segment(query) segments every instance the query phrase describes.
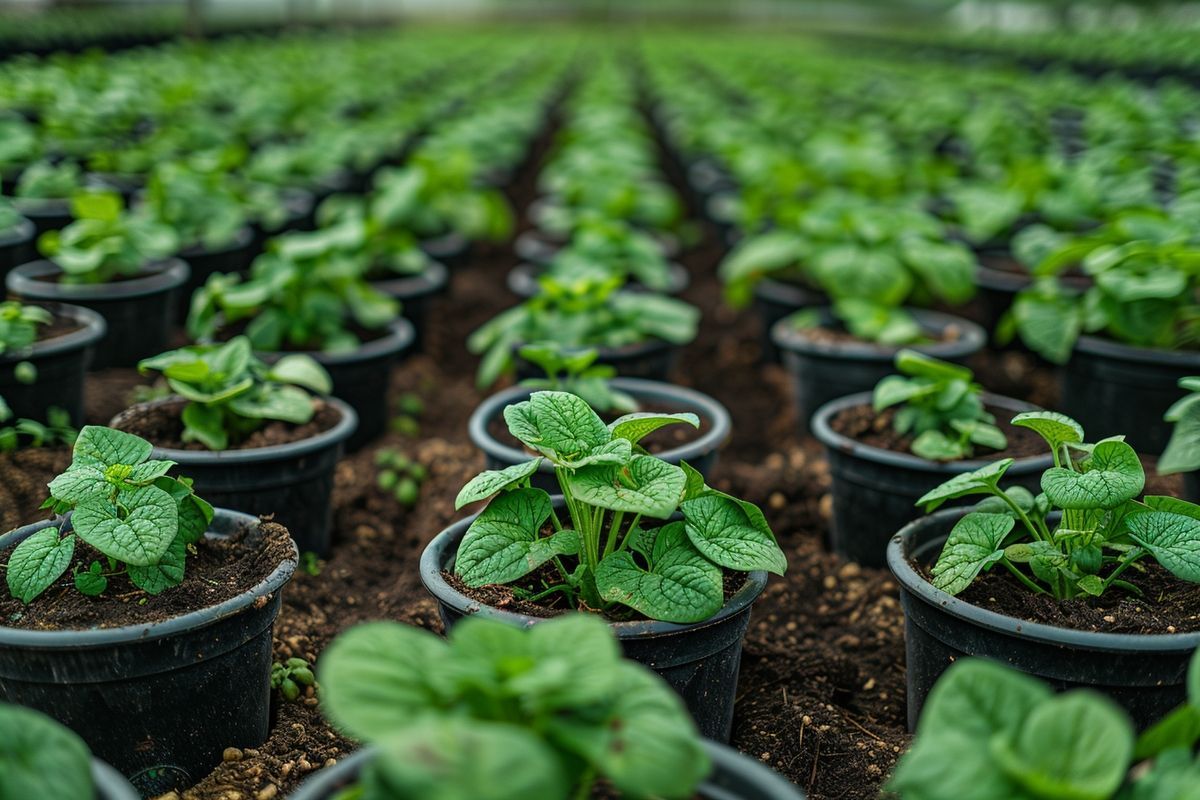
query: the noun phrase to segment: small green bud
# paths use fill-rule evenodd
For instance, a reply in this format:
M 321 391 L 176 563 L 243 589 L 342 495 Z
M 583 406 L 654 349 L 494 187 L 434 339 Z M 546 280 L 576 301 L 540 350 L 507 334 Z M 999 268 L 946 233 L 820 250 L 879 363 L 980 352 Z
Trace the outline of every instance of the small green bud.
M 419 485 L 413 480 L 406 477 L 400 481 L 395 491 L 396 499 L 402 504 L 406 506 L 410 506 L 416 503 L 419 495 Z
M 290 702 L 296 701 L 302 692 L 298 684 L 289 678 L 283 680 L 281 687 L 281 692 L 285 699 Z

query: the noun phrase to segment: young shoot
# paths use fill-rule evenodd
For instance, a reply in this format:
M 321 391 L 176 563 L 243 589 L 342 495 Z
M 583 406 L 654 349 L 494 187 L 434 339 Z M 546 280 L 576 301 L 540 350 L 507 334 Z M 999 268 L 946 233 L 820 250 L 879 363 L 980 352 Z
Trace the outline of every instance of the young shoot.
M 1200 377 L 1186 377 L 1179 380 L 1179 387 L 1186 390 L 1190 393 L 1175 402 L 1165 414 L 1164 419 L 1174 424 L 1173 432 L 1166 448 L 1157 463 L 1157 471 L 1162 475 L 1194 471 L 1200 468 Z
M 595 410 L 606 413 L 611 412 L 630 413 L 638 410 L 637 400 L 632 396 L 613 387 L 610 382 L 616 375 L 616 369 L 610 365 L 594 363 L 599 354 L 597 350 L 591 348 L 569 351 L 549 343 L 523 345 L 518 352 L 521 358 L 533 363 L 544 371 L 546 378 L 532 378 L 521 381 L 522 386 L 537 390 L 553 390 L 569 392 L 582 398 Z

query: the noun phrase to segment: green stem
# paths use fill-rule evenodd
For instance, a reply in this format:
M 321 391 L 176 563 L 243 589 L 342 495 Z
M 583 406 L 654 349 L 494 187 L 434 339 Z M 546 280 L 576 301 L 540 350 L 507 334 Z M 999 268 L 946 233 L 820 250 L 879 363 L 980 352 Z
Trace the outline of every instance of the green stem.
M 1108 577 L 1105 581 L 1104 586 L 1105 590 L 1130 566 L 1147 554 L 1147 550 L 1139 548 L 1139 550 L 1136 554 L 1128 556 Z
M 619 531 L 625 512 L 617 511 L 613 515 L 607 535 L 602 556 L 607 557 L 614 549 Z
M 572 606 L 574 606 L 574 594 L 570 587 L 563 584 L 559 584 L 548 588 L 541 592 L 524 598 L 528 602 L 536 602 L 556 592 L 561 592 L 566 595 Z
M 579 786 L 575 795 L 575 800 L 587 800 L 591 797 L 595 781 L 595 768 L 588 768 L 581 777 Z
M 1038 528 L 1034 526 L 1030 519 L 1014 500 L 1004 492 L 996 489 L 995 494 L 1003 499 L 1006 503 L 1017 515 L 1026 528 L 1035 539 L 1042 540 L 1048 540 L 1049 537 L 1043 537 Z
M 624 551 L 627 546 L 633 530 L 637 528 L 642 516 L 639 512 L 631 522 L 626 532 L 618 549 L 620 551 Z
M 562 531 L 563 527 L 559 518 L 556 512 L 552 506 L 551 511 L 551 518 L 553 526 L 556 532 Z
M 1014 565 L 1006 558 L 1001 558 L 1000 562 L 1028 588 L 1036 593 L 1047 594 L 1051 594 L 1035 583 L 1025 575 Z

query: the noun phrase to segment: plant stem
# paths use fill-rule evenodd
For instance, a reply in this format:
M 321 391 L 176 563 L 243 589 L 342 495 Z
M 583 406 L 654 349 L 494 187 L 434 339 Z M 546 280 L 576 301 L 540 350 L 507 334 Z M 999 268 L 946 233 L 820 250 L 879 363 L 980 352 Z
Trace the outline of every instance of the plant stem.
M 1006 492 L 1002 491 L 997 488 L 994 492 L 1004 500 L 1009 507 L 1013 510 L 1034 538 L 1040 540 L 1048 540 L 1050 536 L 1043 537 L 1038 528 L 1034 526 L 1029 518 L 1019 506 Z
M 619 531 L 625 512 L 617 511 L 613 515 L 606 539 L 602 556 L 606 557 L 613 551 Z
M 1104 586 L 1105 590 L 1131 565 L 1142 558 L 1148 552 L 1144 549 L 1140 547 L 1137 552 L 1127 557 L 1108 577 L 1105 581 Z
M 590 767 L 584 773 L 580 780 L 580 783 L 575 796 L 575 800 L 588 800 L 591 796 L 595 781 L 595 769 Z
M 1000 562 L 1028 588 L 1036 593 L 1047 594 L 1051 594 L 1035 583 L 1025 575 L 1005 557 L 1002 557 Z
M 631 522 L 623 538 L 618 550 L 622 551 L 626 549 L 627 546 L 632 533 L 638 526 L 642 517 L 641 513 L 638 513 Z

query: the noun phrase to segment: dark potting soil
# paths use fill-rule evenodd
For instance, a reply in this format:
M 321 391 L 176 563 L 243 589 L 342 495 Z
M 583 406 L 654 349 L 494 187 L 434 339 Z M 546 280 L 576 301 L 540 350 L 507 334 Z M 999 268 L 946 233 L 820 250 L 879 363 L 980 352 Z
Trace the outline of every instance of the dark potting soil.
M 99 597 L 88 597 L 75 589 L 71 576 L 76 569 L 85 570 L 93 560 L 104 562 L 104 556 L 82 541 L 77 540 L 72 564 L 65 576 L 28 606 L 5 593 L 0 593 L 0 623 L 10 627 L 33 630 L 75 630 L 145 624 L 169 619 L 197 610 L 213 606 L 237 596 L 261 582 L 291 553 L 292 545 L 286 529 L 276 523 L 264 522 L 258 526 L 262 536 L 254 536 L 252 527 L 243 528 L 227 539 L 202 540 L 196 544 L 196 553 L 188 557 L 184 580 L 181 584 L 152 597 L 132 584 L 125 575 L 110 576 L 107 590 Z M 6 564 L 11 553 L 11 548 L 0 554 Z
M 1102 597 L 1059 601 L 1050 596 L 1032 593 L 1004 570 L 995 570 L 982 574 L 958 597 L 972 605 L 1019 619 L 1076 630 L 1112 633 L 1144 634 L 1149 635 L 1193 632 L 1200 630 L 1200 585 L 1179 580 L 1151 559 L 1138 562 L 1145 570 L 1136 571 L 1136 565 L 1121 576 L 1144 592 L 1141 598 L 1118 588 L 1109 589 Z M 921 573 L 929 578 L 928 567 L 921 566 Z
M 701 416 L 699 429 L 685 423 L 668 425 L 655 431 L 642 439 L 639 444 L 653 454 L 660 454 L 666 451 L 686 446 L 706 434 L 711 427 L 711 421 Z M 492 438 L 504 445 L 523 451 L 525 446 L 510 433 L 502 415 L 496 415 L 488 421 L 487 430 Z M 667 414 L 680 412 L 685 409 L 655 404 L 644 404 L 638 408 L 638 412 L 650 412 Z M 601 412 L 600 416 L 606 423 L 610 423 L 622 415 Z
M 872 345 L 876 344 L 851 333 L 842 326 L 819 325 L 794 328 L 802 338 L 814 343 L 826 345 L 844 345 L 848 344 L 865 345 Z M 946 343 L 958 341 L 962 336 L 962 331 L 956 324 L 950 324 L 943 330 L 932 335 L 927 332 L 926 342 L 933 342 Z M 883 344 L 878 347 L 887 348 Z
M 6 532 L 18 527 L 31 519 L 37 519 L 42 515 L 38 508 L 48 496 L 47 484 L 71 464 L 71 451 L 65 447 L 31 448 L 0 454 L 0 531 Z
M 877 414 L 870 405 L 864 404 L 842 410 L 830 420 L 830 427 L 838 433 L 872 447 L 896 452 L 911 453 L 911 445 L 915 437 L 897 433 L 893 426 L 896 408 L 887 408 Z M 1046 441 L 1029 429 L 1011 425 L 1011 413 L 1006 410 L 988 407 L 988 411 L 995 417 L 995 424 L 1004 433 L 1009 446 L 1001 451 L 977 446 L 971 459 L 991 460 L 1010 457 L 1015 459 L 1042 455 L 1047 453 Z
M 55 314 L 49 324 L 37 326 L 36 342 L 47 342 L 74 332 L 84 327 L 74 319 Z
M 208 451 L 200 442 L 186 442 L 182 440 L 183 426 L 180 414 L 184 405 L 180 402 L 149 407 L 134 407 L 128 409 L 112 420 L 113 427 L 138 435 L 159 447 L 195 451 Z M 279 421 L 269 421 L 261 428 L 241 440 L 231 443 L 229 450 L 251 449 L 286 444 L 310 438 L 333 428 L 341 419 L 340 413 L 332 406 L 315 398 L 316 411 L 310 422 L 300 425 Z

